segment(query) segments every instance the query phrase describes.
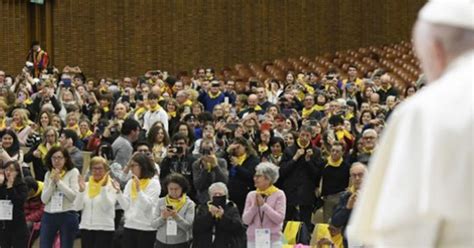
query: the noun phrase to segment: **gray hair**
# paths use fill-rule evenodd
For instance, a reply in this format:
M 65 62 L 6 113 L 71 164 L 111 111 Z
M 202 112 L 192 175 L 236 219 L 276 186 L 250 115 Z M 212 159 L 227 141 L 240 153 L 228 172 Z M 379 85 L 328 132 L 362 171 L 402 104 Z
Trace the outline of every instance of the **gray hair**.
M 219 188 L 223 190 L 225 195 L 228 196 L 228 190 L 226 184 L 225 184 L 222 182 L 218 182 L 211 184 L 209 187 L 208 192 L 211 198 L 212 198 L 212 193 L 215 189 Z
M 378 134 L 375 129 L 370 128 L 365 130 L 364 130 L 362 134 L 362 137 L 367 134 L 371 134 L 370 133 L 377 135 L 375 136 L 378 137 Z
M 363 164 L 365 163 L 359 162 L 355 162 L 350 166 L 350 170 L 351 172 L 353 168 L 358 167 L 362 167 L 364 170 L 364 176 L 368 176 L 367 175 L 369 172 L 367 165 Z
M 256 174 L 260 174 L 267 178 L 273 184 L 278 180 L 279 176 L 279 168 L 275 165 L 273 163 L 267 162 L 263 162 L 259 164 L 258 164 L 255 170 L 256 170 Z

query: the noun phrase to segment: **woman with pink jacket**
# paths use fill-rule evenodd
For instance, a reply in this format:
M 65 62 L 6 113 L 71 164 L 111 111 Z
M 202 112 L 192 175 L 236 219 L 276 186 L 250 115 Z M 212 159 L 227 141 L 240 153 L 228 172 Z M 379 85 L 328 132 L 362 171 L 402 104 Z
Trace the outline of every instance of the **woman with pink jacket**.
M 283 191 L 273 185 L 277 180 L 279 176 L 278 167 L 271 163 L 265 162 L 259 164 L 256 168 L 256 172 L 254 176 L 254 181 L 256 190 L 249 192 L 246 198 L 245 207 L 242 218 L 244 224 L 248 225 L 247 232 L 247 248 L 261 247 L 276 248 L 282 248 L 281 238 L 286 208 L 286 197 Z

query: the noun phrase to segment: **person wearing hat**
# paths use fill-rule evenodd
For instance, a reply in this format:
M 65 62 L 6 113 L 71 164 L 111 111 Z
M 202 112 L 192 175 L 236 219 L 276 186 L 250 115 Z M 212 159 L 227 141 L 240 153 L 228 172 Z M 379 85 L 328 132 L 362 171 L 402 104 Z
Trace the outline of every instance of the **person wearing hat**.
M 431 0 L 420 10 L 414 30 L 414 46 L 427 79 L 427 85 L 419 92 L 403 103 L 399 105 L 392 115 L 370 164 L 371 172 L 364 185 L 348 228 L 349 242 L 355 241 L 371 247 L 474 247 L 474 225 L 473 204 L 474 200 L 473 169 L 473 129 L 474 123 L 472 70 L 474 66 L 474 0 Z

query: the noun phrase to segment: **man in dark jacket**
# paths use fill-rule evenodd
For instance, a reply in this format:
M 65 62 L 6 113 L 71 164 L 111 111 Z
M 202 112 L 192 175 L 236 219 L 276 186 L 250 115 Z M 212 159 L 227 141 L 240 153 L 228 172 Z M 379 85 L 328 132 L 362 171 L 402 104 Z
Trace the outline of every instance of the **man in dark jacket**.
M 352 181 L 352 186 L 346 191 L 341 195 L 339 202 L 333 213 L 331 220 L 331 225 L 336 227 L 342 229 L 342 233 L 345 233 L 345 229 L 348 223 L 354 206 L 357 200 L 358 194 L 365 176 L 367 175 L 368 171 L 366 166 L 362 163 L 356 162 L 351 166 L 350 171 L 350 177 Z M 344 238 L 345 247 L 348 247 L 346 238 Z
M 331 153 L 329 157 L 325 158 L 325 162 L 323 167 L 321 169 L 321 196 L 324 201 L 323 210 L 323 219 L 324 223 L 328 222 L 330 217 L 332 216 L 333 210 L 338 203 L 341 195 L 343 194 L 348 186 L 349 182 L 349 175 L 350 165 L 347 158 L 346 160 L 343 155 L 344 151 L 343 144 L 339 142 L 335 141 L 331 147 L 330 153 Z
M 320 150 L 312 147 L 310 142 L 312 135 L 312 129 L 308 126 L 303 126 L 300 131 L 299 136 L 294 145 L 287 148 L 284 153 L 280 167 L 280 175 L 282 188 L 287 197 L 287 203 L 286 220 L 298 220 L 303 221 L 311 230 L 311 218 L 313 207 L 316 199 L 315 194 L 315 190 L 321 174 L 320 170 L 322 162 Z
M 191 183 L 193 182 L 192 165 L 196 159 L 188 152 L 188 137 L 180 133 L 176 133 L 172 138 L 172 145 L 167 151 L 167 157 L 163 159 L 163 160 L 160 166 L 160 180 L 163 182 L 168 175 L 172 173 L 177 173 L 183 175 L 187 179 L 191 186 L 191 188 L 188 192 L 188 196 L 194 201 L 196 202 L 196 191 L 194 185 Z M 162 195 L 166 195 L 166 192 L 162 190 Z

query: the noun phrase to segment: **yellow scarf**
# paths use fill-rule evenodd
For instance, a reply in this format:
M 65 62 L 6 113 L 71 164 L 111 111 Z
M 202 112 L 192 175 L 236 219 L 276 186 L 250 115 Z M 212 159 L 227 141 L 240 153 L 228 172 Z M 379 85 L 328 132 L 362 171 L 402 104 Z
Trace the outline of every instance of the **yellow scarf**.
M 362 153 L 371 154 L 373 153 L 373 150 L 369 150 L 365 148 L 362 148 Z
M 16 133 L 18 133 L 22 131 L 25 127 L 25 126 L 26 125 L 22 124 L 19 126 L 18 127 L 16 123 L 12 123 L 12 127 Z
M 135 181 L 132 181 L 131 190 L 131 196 L 132 200 L 135 200 L 137 198 L 138 194 L 138 193 L 136 189 L 136 185 Z M 144 179 L 140 179 L 139 182 L 139 186 L 141 191 L 145 189 L 148 185 L 150 181 L 150 179 L 148 178 Z
M 211 206 L 214 206 L 210 203 L 212 203 L 210 200 L 207 204 L 210 211 Z M 213 217 L 217 219 L 220 219 L 222 217 L 217 215 L 212 214 Z
M 91 130 L 86 130 L 88 131 L 84 134 L 81 133 L 80 138 L 83 139 L 84 139 L 94 134 L 93 133 Z
M 102 179 L 97 182 L 94 180 L 92 176 L 90 176 L 88 186 L 89 186 L 88 195 L 90 198 L 94 198 L 95 197 L 100 193 L 101 189 L 105 182 L 107 182 L 108 178 L 108 176 L 104 176 Z
M 161 107 L 159 104 L 156 104 L 154 107 L 150 106 L 149 107 L 149 111 L 153 113 L 159 110 Z
M 303 108 L 302 111 L 302 118 L 307 118 L 315 111 L 317 111 L 316 108 L 318 106 L 314 105 L 309 109 Z
M 324 105 L 321 105 L 315 104 L 315 110 L 318 111 L 324 111 Z
M 25 105 L 29 105 L 32 104 L 33 101 L 29 98 L 28 98 L 23 102 Z
M 108 113 L 110 111 L 109 107 L 104 107 L 103 109 L 104 113 Z
M 105 93 L 107 93 L 108 89 L 105 87 L 101 87 L 100 90 L 100 92 L 104 94 Z
M 138 108 L 135 112 L 135 113 L 139 119 L 147 110 L 147 108 L 143 107 Z
M 392 87 L 390 84 L 387 89 L 386 89 L 382 87 L 380 87 L 381 90 L 385 92 L 385 93 L 389 91 Z
M 64 169 L 63 169 L 60 174 L 60 179 L 61 179 L 65 176 L 66 172 Z M 53 173 L 50 173 L 50 178 L 54 177 L 53 176 Z
M 5 117 L 1 120 L 0 121 L 0 130 L 2 130 L 6 128 L 6 118 Z
M 262 111 L 262 110 L 261 106 L 257 105 L 254 107 L 255 112 L 256 111 Z
M 314 94 L 315 91 L 313 87 L 308 84 L 309 83 L 304 82 L 304 84 L 303 84 L 307 92 L 307 93 L 312 94 Z
M 279 160 L 281 157 L 283 153 L 281 152 L 279 152 L 279 153 L 275 155 L 273 154 L 270 155 L 277 160 Z
M 345 120 L 351 120 L 354 116 L 354 114 L 350 112 L 347 112 L 345 116 L 344 117 Z
M 340 130 L 336 132 L 336 134 L 337 140 L 341 140 L 345 137 L 351 140 L 353 139 L 353 137 L 351 133 L 345 129 L 344 130 Z
M 44 159 L 45 159 L 46 155 L 48 152 L 49 151 L 46 145 L 47 144 L 42 143 L 38 146 L 38 150 L 39 150 L 41 154 L 41 158 Z M 58 142 L 56 143 L 51 146 L 51 148 L 54 147 L 59 147 L 60 145 L 60 143 Z
M 166 195 L 165 200 L 167 205 L 169 205 L 173 206 L 173 209 L 177 211 L 175 212 L 179 212 L 180 210 L 184 205 L 186 201 L 186 194 L 183 194 L 181 198 L 179 199 L 173 199 L 168 196 L 170 195 Z
M 316 236 L 317 241 L 318 241 L 324 238 L 331 240 L 334 244 L 335 245 L 331 247 L 338 248 L 343 248 L 343 238 L 341 234 L 340 233 L 335 236 L 331 236 L 329 229 L 329 225 L 327 224 L 320 223 L 316 225 L 317 230 L 316 231 Z M 331 246 L 325 245 L 321 247 L 327 248 L 325 247 L 329 248 Z
M 279 190 L 276 186 L 272 185 L 271 186 L 264 190 L 257 189 L 256 192 L 257 194 L 261 194 L 267 196 L 267 197 L 271 196 L 271 195 Z
M 38 189 L 37 190 L 34 194 L 34 195 L 29 198 L 29 199 L 37 197 L 41 194 L 44 186 L 43 182 L 40 181 L 36 181 L 38 185 Z
M 208 94 L 211 99 L 215 99 L 220 96 L 221 92 L 222 91 L 218 91 L 214 96 L 209 90 L 209 94 Z
M 356 190 L 354 186 L 355 185 L 351 185 L 347 190 L 348 192 L 352 193 L 352 194 L 356 192 Z
M 187 100 L 183 103 L 183 106 L 190 106 L 194 103 L 189 99 Z
M 309 141 L 306 145 L 307 146 L 303 146 L 301 143 L 300 139 L 298 137 L 297 141 L 297 145 L 301 148 L 305 149 L 309 147 L 310 143 Z
M 75 126 L 69 126 L 65 129 L 73 130 L 74 131 L 78 131 L 79 129 L 79 128 L 78 124 L 73 125 Z
M 245 152 L 243 155 L 236 157 L 236 162 L 237 164 L 235 165 L 239 166 L 243 166 L 242 165 L 247 158 L 247 154 Z
M 258 147 L 258 149 L 259 153 L 263 153 L 267 151 L 268 150 L 268 146 L 263 144 L 259 144 Z
M 170 120 L 171 119 L 177 116 L 175 115 L 177 114 L 176 111 L 172 111 L 174 112 L 168 112 L 168 116 Z
M 324 167 L 333 166 L 331 167 L 336 167 L 336 168 L 340 166 L 342 164 L 343 160 L 342 156 L 339 160 L 335 161 L 333 161 L 330 155 L 327 159 L 327 165 Z

